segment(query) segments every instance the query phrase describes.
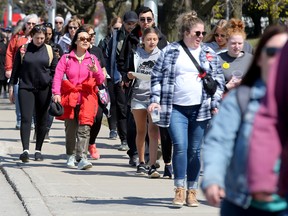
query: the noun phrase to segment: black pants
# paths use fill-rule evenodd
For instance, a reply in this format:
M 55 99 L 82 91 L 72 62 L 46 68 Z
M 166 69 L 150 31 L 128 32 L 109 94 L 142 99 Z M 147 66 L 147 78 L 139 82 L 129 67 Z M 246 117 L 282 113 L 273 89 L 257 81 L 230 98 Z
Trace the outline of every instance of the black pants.
M 172 141 L 169 134 L 168 129 L 166 128 L 159 127 L 160 131 L 161 143 L 162 156 L 165 164 L 170 163 L 171 163 L 172 149 Z
M 22 145 L 24 150 L 29 150 L 30 133 L 31 129 L 31 123 L 34 109 L 35 110 L 36 122 L 36 128 L 37 132 L 36 137 L 36 150 L 42 151 L 41 150 L 47 129 L 47 116 L 48 118 L 47 112 L 50 102 L 52 93 L 51 92 L 51 88 L 47 87 L 46 89 L 40 90 L 35 90 L 19 89 L 19 99 L 21 118 L 21 123 L 20 132 Z
M 126 141 L 127 139 L 127 116 L 126 118 L 127 106 L 126 99 L 124 91 L 120 83 L 115 84 L 110 80 L 107 81 L 107 85 L 109 92 L 110 96 L 111 104 L 110 112 L 111 116 L 108 120 L 109 128 L 111 130 L 116 130 L 117 127 L 119 137 L 121 141 Z
M 98 108 L 97 114 L 95 118 L 94 123 L 91 128 L 90 133 L 89 145 L 91 145 L 95 144 L 95 141 L 98 135 L 101 128 L 102 121 L 103 115 L 103 111 L 101 107 L 99 105 Z
M 7 90 L 7 79 L 3 80 L 0 80 L 0 96 L 2 92 L 2 87 L 4 91 L 5 94 Z

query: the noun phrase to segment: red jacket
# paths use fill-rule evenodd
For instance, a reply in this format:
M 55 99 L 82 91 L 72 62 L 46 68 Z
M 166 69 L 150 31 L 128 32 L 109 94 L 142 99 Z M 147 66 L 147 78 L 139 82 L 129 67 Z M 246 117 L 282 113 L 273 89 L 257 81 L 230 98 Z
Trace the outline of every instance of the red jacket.
M 92 126 L 94 122 L 94 119 L 98 110 L 98 101 L 97 94 L 96 82 L 95 78 L 88 78 L 82 82 L 82 84 L 75 85 L 71 84 L 69 80 L 63 80 L 61 87 L 61 103 L 64 109 L 64 114 L 56 118 L 61 120 L 70 119 L 74 119 L 74 109 L 76 106 L 80 96 L 80 110 L 78 118 L 79 125 L 88 125 Z

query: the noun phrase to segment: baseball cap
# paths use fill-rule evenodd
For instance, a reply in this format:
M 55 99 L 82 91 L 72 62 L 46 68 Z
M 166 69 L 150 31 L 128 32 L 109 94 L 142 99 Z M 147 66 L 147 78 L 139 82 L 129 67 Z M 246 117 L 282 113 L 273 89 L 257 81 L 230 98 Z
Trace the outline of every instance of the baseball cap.
M 138 17 L 136 13 L 137 12 L 131 11 L 129 11 L 125 13 L 123 19 L 124 22 L 136 22 L 138 21 Z

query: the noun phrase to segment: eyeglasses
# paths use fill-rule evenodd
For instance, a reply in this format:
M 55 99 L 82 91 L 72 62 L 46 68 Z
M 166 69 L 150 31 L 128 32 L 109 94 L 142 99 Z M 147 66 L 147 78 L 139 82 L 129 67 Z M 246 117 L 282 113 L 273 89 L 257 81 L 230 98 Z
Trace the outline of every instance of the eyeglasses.
M 96 33 L 94 32 L 92 33 L 88 34 L 92 37 L 96 35 Z
M 141 17 L 139 18 L 140 22 L 145 23 L 145 20 L 147 23 L 151 23 L 153 20 L 153 18 L 149 17 L 145 18 L 147 17 Z
M 46 32 L 46 27 L 42 25 L 35 25 L 32 30 L 34 29 L 35 30 L 38 32 L 42 32 L 40 31 Z
M 32 22 L 27 22 L 28 27 L 29 26 L 31 25 L 35 26 L 37 24 Z
M 42 25 L 49 28 L 53 29 L 53 27 L 51 23 L 43 23 Z
M 63 22 L 59 22 L 55 21 L 55 24 L 63 24 Z
M 273 47 L 264 47 L 263 50 L 266 54 L 268 57 L 274 57 L 280 50 L 281 52 L 281 48 Z
M 206 33 L 204 30 L 203 32 L 199 31 L 195 31 L 195 35 L 198 37 L 200 37 L 201 33 L 203 36 L 203 38 L 206 34 Z
M 68 26 L 69 31 L 70 30 L 74 29 L 77 30 L 79 28 L 75 26 Z
M 90 36 L 89 38 L 84 37 L 80 37 L 77 39 L 83 42 L 86 40 L 88 42 L 92 41 L 91 40 Z
M 220 37 L 225 38 L 226 36 L 227 35 L 215 33 L 214 36 L 216 37 Z

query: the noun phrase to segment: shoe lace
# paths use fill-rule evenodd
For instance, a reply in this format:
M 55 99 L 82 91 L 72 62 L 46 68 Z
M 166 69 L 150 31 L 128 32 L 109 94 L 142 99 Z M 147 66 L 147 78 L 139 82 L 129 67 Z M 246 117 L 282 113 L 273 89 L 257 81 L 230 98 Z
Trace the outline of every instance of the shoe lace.
M 192 202 L 198 202 L 196 198 L 196 190 L 187 190 L 187 200 L 190 200 Z
M 181 188 L 176 188 L 174 189 L 175 193 L 175 199 L 180 199 L 181 201 L 182 197 L 182 191 L 185 189 Z

